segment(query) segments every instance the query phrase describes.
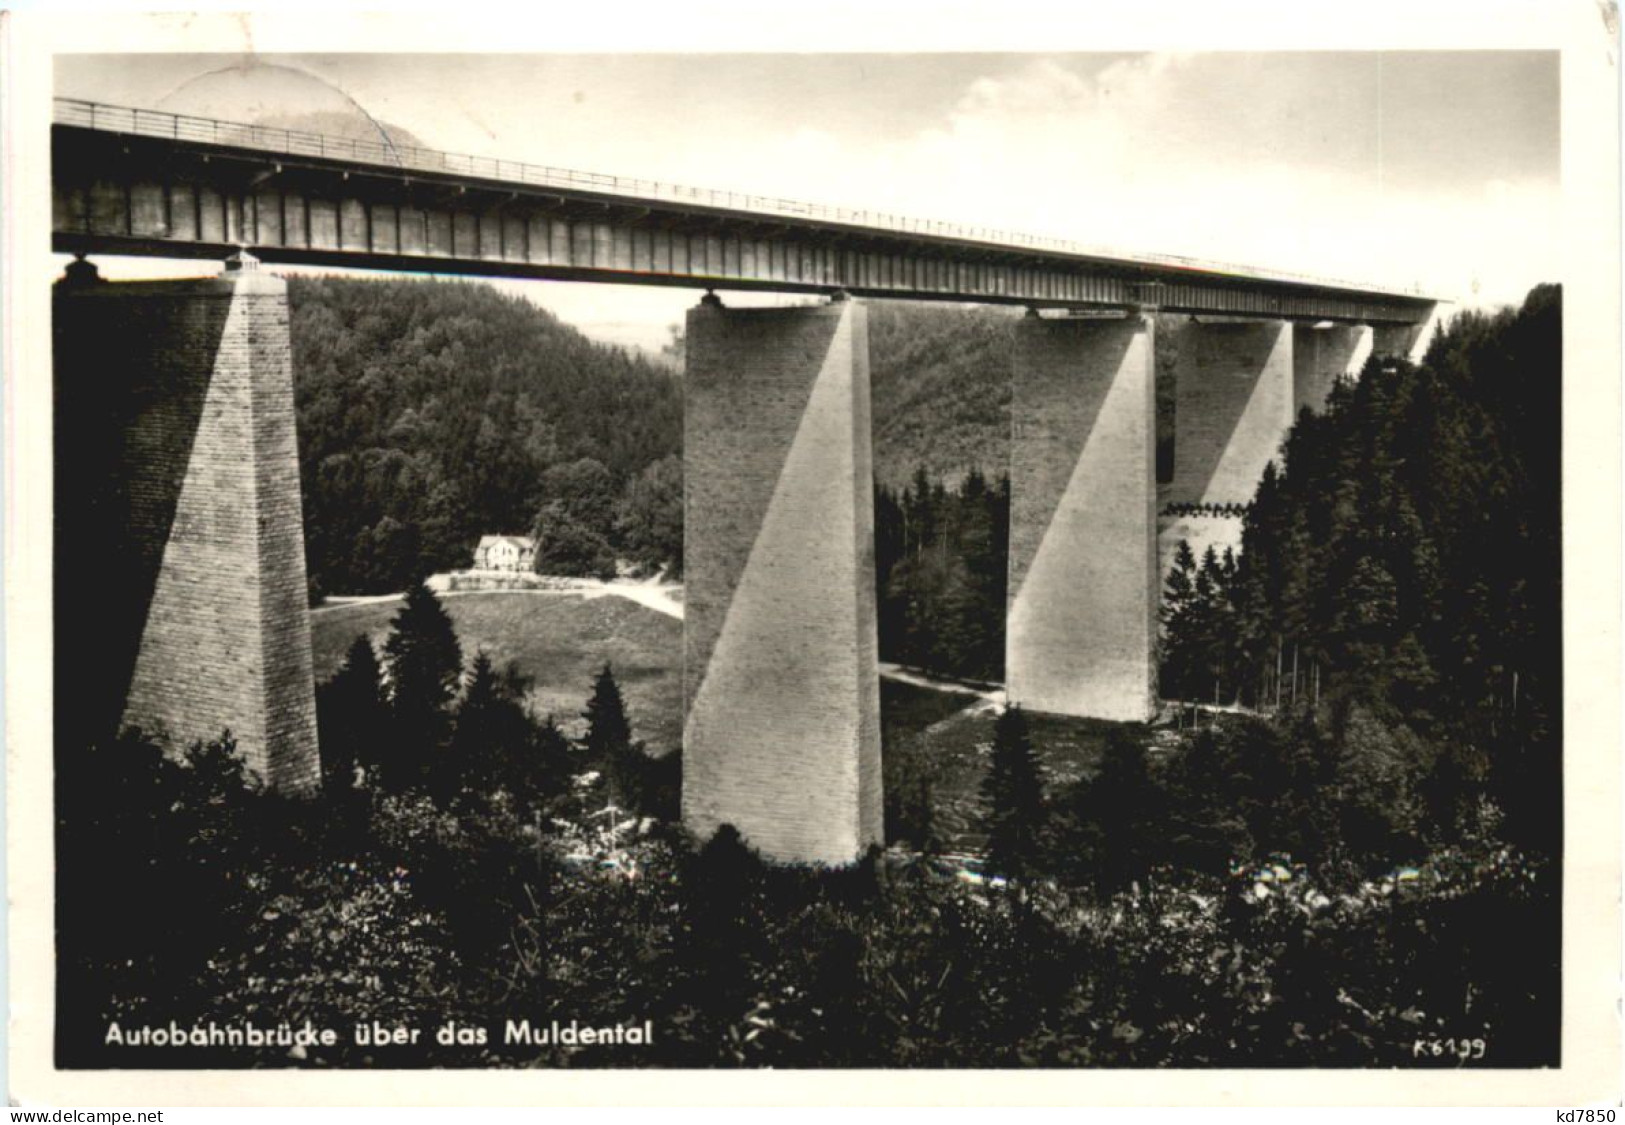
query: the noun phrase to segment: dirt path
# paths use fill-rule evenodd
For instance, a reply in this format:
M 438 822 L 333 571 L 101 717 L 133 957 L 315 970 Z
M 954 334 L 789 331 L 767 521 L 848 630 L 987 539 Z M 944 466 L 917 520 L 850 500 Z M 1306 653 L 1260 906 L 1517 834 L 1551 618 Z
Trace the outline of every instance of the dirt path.
M 975 696 L 985 703 L 1002 705 L 1005 699 L 1004 689 L 973 685 L 949 680 L 938 680 L 918 671 L 906 669 L 900 665 L 889 662 L 879 662 L 879 673 L 886 678 L 933 690 L 953 692 Z

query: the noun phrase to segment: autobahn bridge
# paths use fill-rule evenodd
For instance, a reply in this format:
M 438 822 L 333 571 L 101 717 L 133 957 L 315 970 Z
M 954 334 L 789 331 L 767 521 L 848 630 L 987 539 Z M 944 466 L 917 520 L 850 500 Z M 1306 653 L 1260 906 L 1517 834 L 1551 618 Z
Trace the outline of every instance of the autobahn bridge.
M 867 330 L 862 297 L 1014 304 L 1030 309 L 1015 334 L 1007 686 L 1010 699 L 1032 709 L 1123 720 L 1147 719 L 1156 697 L 1153 660 L 1158 592 L 1152 321 L 1159 311 L 1195 315 L 1180 337 L 1174 502 L 1245 503 L 1300 406 L 1319 407 L 1332 382 L 1376 353 L 1410 353 L 1436 308 L 1420 294 L 1176 258 L 1116 255 L 1066 242 L 903 217 L 59 98 L 53 131 L 53 247 L 59 252 L 234 260 L 224 277 L 196 282 L 106 283 L 79 265 L 57 289 L 56 340 L 59 387 L 100 373 L 95 419 L 59 408 L 58 447 L 101 451 L 103 471 L 68 477 L 64 501 L 118 514 L 121 567 L 108 617 L 123 620 L 105 716 L 188 740 L 232 729 L 256 772 L 289 790 L 315 785 L 318 774 L 285 285 L 255 261 L 395 271 L 829 295 L 816 307 L 728 310 L 712 295 L 689 313 L 686 368 L 684 820 L 702 835 L 730 822 L 769 857 L 844 863 L 881 837 Z M 59 558 L 78 549 L 59 532 Z

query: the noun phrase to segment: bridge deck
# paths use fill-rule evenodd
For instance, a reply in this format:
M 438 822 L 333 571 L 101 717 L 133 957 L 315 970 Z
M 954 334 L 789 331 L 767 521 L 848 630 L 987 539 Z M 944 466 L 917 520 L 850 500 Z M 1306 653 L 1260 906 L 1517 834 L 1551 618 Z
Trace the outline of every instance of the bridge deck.
M 219 258 L 244 245 L 266 261 L 393 270 L 817 293 L 845 290 L 860 296 L 922 298 L 1070 308 L 1156 306 L 1182 312 L 1377 323 L 1416 323 L 1427 319 L 1435 301 L 1423 295 L 1177 258 L 1112 255 L 1063 241 L 919 219 L 408 147 L 57 98 L 53 150 L 53 245 L 61 252 Z

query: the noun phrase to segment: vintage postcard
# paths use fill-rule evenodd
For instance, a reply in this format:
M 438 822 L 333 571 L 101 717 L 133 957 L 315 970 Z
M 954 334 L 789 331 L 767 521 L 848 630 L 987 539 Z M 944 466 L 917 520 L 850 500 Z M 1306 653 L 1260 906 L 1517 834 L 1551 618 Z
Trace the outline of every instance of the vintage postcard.
M 454 16 L 108 15 L 106 25 L 25 12 L 6 29 L 7 599 L 12 1091 L 20 1104 L 708 1100 L 1590 1104 L 1618 1100 L 1618 19 L 1610 6 L 1508 4 L 1497 22 L 1377 5 L 1372 20 L 1236 21 L 1183 4 L 1161 13 L 984 13 L 902 34 L 784 10 L 750 31 L 724 9 L 476 30 Z

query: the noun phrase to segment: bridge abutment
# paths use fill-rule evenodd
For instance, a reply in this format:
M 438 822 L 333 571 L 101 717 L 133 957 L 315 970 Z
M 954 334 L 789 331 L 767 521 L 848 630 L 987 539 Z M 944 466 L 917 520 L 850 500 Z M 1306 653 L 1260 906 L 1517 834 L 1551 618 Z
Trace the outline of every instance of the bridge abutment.
M 57 503 L 57 682 L 59 738 L 99 742 L 129 727 L 166 740 L 175 751 L 230 730 L 251 772 L 279 791 L 307 791 L 320 783 L 286 290 L 283 280 L 250 270 L 215 279 L 149 283 L 63 282 L 55 296 Z
M 1024 319 L 1017 328 L 1012 408 L 1010 558 L 1005 681 L 1009 700 L 1032 710 L 1135 722 L 1151 717 L 1157 692 L 1153 658 L 1157 613 L 1154 362 L 1152 319 L 1136 314 L 1126 319 Z
M 867 315 L 860 302 L 842 301 L 819 307 L 731 310 L 710 301 L 688 312 L 685 424 L 685 719 L 682 808 L 684 823 L 702 839 L 730 823 L 765 857 L 781 862 L 848 863 L 883 839 L 874 563 Z

